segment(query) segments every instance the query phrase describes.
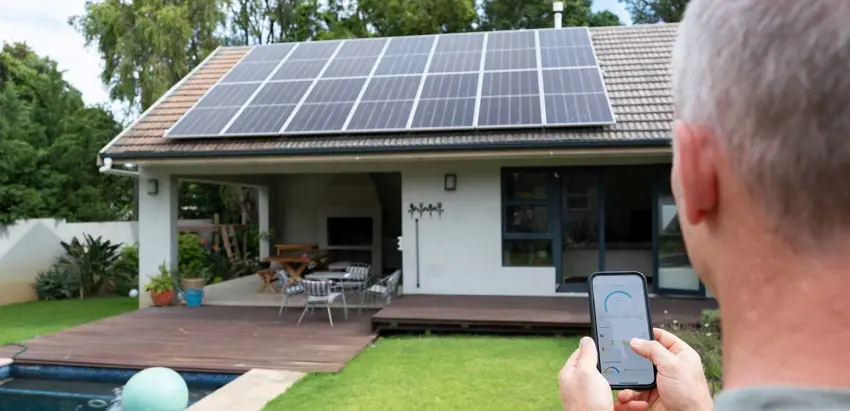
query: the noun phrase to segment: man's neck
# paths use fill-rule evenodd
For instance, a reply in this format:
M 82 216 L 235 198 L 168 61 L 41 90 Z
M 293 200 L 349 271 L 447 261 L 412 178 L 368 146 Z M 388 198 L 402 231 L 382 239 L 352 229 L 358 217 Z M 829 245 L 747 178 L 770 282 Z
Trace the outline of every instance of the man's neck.
M 755 264 L 742 264 L 735 270 L 745 277 L 737 284 L 729 284 L 726 290 L 720 290 L 723 334 L 724 388 L 729 389 L 765 385 L 786 385 L 850 388 L 850 374 L 840 365 L 850 363 L 850 310 L 846 301 L 850 272 L 850 261 L 789 261 L 780 257 L 770 260 L 754 259 Z M 843 267 L 844 273 L 837 272 Z

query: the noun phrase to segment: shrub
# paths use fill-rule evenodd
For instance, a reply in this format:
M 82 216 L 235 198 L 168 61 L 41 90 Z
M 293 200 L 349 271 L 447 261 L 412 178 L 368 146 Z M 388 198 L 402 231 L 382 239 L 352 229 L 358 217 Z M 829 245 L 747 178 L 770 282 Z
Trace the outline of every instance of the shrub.
M 719 333 L 721 330 L 721 317 L 719 309 L 707 309 L 702 312 L 701 320 L 703 327 L 707 328 Z
M 671 331 L 693 348 L 701 357 L 706 378 L 708 380 L 712 395 L 716 395 L 722 387 L 722 348 L 720 332 L 720 315 L 718 310 L 704 310 L 701 315 L 702 325 L 697 327 L 681 325 L 665 312 L 665 323 L 662 327 Z
M 204 265 L 207 269 L 206 272 L 207 276 L 205 279 L 207 284 L 211 284 L 231 279 L 235 277 L 231 263 L 224 253 L 218 250 L 212 250 L 205 255 L 204 261 Z
M 97 294 L 103 291 L 105 285 L 111 284 L 114 277 L 114 264 L 118 256 L 117 251 L 122 244 L 114 244 L 107 240 L 103 240 L 101 236 L 96 238 L 85 233 L 82 241 L 75 237 L 70 243 L 61 242 L 66 254 L 59 259 L 58 267 L 62 271 L 66 271 L 77 276 L 82 285 L 81 296 L 89 296 Z
M 119 255 L 114 264 L 114 271 L 115 275 L 114 282 L 114 290 L 117 295 L 127 295 L 130 290 L 137 288 L 138 284 L 139 268 L 139 246 L 136 242 L 135 244 L 125 246 L 120 250 Z
M 178 272 L 182 273 L 184 272 L 188 275 L 196 275 L 201 273 L 191 271 L 198 270 L 203 266 L 203 262 L 206 251 L 198 235 L 194 233 L 181 233 L 178 238 Z
M 45 271 L 40 271 L 36 277 L 34 287 L 40 300 L 58 300 L 79 297 L 82 286 L 79 277 L 73 271 L 65 269 L 64 267 L 55 265 Z

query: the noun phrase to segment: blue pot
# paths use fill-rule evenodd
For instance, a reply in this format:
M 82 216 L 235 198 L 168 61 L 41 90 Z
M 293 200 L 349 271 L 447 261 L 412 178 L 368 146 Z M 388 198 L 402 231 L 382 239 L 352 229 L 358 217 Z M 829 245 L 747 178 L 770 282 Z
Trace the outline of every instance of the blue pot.
M 183 292 L 181 294 L 188 307 L 200 307 L 202 304 L 204 296 L 204 290 L 199 288 L 190 288 L 192 289 L 187 289 Z

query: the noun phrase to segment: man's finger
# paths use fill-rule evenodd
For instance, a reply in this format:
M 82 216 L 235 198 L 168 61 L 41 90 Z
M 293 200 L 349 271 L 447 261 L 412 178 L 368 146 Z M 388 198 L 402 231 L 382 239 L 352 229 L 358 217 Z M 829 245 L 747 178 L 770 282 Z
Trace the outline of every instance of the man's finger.
M 645 401 L 632 401 L 625 403 L 619 403 L 619 402 L 615 404 L 615 411 L 649 411 L 649 403 Z
M 589 337 L 583 337 L 580 341 L 578 362 L 577 363 L 577 368 L 596 369 L 598 361 L 598 354 L 596 346 L 593 340 Z
M 634 338 L 630 342 L 631 348 L 638 354 L 650 360 L 657 368 L 662 369 L 671 366 L 675 360 L 675 356 L 658 341 L 650 341 Z
M 687 347 L 689 347 L 685 342 L 673 334 L 668 331 L 658 328 L 654 328 L 654 337 L 656 341 L 657 341 L 669 351 L 674 354 L 678 354 Z
M 641 401 L 645 402 L 648 401 L 650 391 L 638 391 L 627 389 L 618 392 L 617 396 L 617 400 L 622 403 L 626 403 L 636 401 Z

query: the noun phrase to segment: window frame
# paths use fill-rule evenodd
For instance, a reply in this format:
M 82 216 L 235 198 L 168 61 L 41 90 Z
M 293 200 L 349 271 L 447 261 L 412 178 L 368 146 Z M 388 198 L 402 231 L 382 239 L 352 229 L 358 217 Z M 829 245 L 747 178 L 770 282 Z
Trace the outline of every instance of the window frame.
M 501 204 L 500 208 L 501 218 L 501 263 L 503 267 L 553 267 L 558 268 L 560 256 L 556 251 L 556 244 L 560 244 L 560 231 L 555 229 L 560 223 L 559 211 L 560 205 L 560 195 L 555 188 L 557 181 L 554 175 L 556 171 L 551 168 L 541 167 L 529 167 L 527 168 L 502 168 L 500 176 L 501 180 Z M 509 264 L 505 261 L 506 241 L 525 241 L 541 240 L 549 241 L 550 246 L 549 255 L 552 264 L 544 265 Z M 548 233 L 516 233 L 508 231 L 507 210 L 513 206 L 546 207 L 548 218 Z M 508 190 L 508 182 L 513 173 L 546 174 L 546 199 L 511 199 Z

